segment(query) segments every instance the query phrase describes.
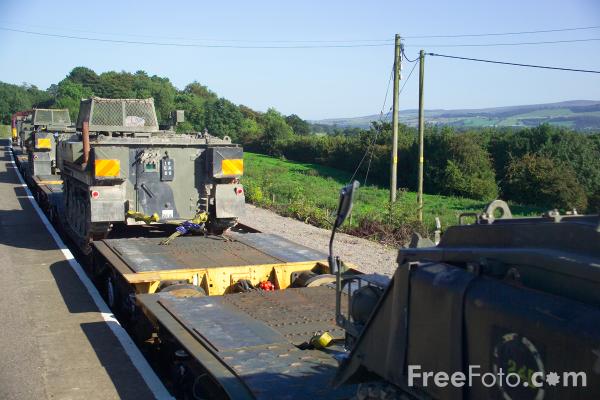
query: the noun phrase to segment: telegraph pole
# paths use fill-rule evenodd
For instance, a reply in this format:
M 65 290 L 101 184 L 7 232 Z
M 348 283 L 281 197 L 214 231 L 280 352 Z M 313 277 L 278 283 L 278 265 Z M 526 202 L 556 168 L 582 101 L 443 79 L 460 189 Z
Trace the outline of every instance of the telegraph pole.
M 418 178 L 418 217 L 419 221 L 423 221 L 423 186 L 424 164 L 424 98 L 423 94 L 424 80 L 424 65 L 425 57 L 424 50 L 421 49 L 419 59 L 420 64 L 419 85 L 419 155 Z
M 390 191 L 390 202 L 392 203 L 396 201 L 397 178 L 397 169 L 398 159 L 397 155 L 398 149 L 398 110 L 399 90 L 399 86 L 401 66 L 401 39 L 399 34 L 395 34 L 395 41 L 394 72 L 393 97 L 393 118 L 392 122 L 393 128 L 393 137 L 391 159 Z

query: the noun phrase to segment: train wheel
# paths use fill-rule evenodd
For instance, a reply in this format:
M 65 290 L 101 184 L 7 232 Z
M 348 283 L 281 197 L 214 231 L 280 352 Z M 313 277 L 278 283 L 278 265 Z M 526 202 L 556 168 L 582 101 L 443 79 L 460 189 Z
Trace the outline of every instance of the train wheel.
M 203 288 L 190 284 L 174 284 L 165 287 L 159 291 L 162 292 L 170 292 L 173 296 L 181 298 L 192 297 L 202 297 L 207 296 Z

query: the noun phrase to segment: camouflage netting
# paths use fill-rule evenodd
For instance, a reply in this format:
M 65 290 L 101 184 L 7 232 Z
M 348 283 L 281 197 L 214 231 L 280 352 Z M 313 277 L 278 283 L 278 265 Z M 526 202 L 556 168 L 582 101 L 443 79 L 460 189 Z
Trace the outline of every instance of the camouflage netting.
M 158 130 L 158 124 L 154 107 L 154 103 L 153 99 L 111 99 L 94 98 L 86 100 L 82 100 L 77 126 L 81 130 L 84 121 L 89 121 L 89 127 L 90 131 L 117 131 L 130 132 L 143 131 L 145 132 Z
M 34 125 L 62 125 L 67 126 L 71 124 L 71 122 L 68 110 L 64 109 L 36 109 L 34 112 Z

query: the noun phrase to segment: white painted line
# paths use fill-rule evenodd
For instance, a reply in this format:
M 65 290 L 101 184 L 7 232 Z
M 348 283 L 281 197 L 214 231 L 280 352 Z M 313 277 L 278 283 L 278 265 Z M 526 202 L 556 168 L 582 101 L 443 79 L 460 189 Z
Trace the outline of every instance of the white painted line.
M 131 338 L 115 317 L 93 284 L 71 252 L 62 240 L 43 212 L 38 205 L 15 164 L 14 157 L 9 146 L 6 146 L 8 152 L 22 187 L 25 189 L 28 198 L 48 231 L 68 262 L 83 284 L 92 298 L 104 320 L 117 338 L 150 390 L 157 399 L 174 399 L 167 390 L 136 346 Z

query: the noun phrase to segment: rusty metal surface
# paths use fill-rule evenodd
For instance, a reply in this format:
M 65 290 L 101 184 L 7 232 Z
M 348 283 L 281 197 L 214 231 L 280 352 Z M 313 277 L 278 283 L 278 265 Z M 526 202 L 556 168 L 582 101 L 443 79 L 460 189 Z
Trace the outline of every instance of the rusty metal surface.
M 356 392 L 356 387 L 346 386 L 334 391 L 330 384 L 339 365 L 333 356 L 343 350 L 337 346 L 324 350 L 301 350 L 296 346 L 309 340 L 315 331 L 328 331 L 338 339 L 344 335 L 335 325 L 334 318 L 335 290 L 328 287 L 290 289 L 272 292 L 257 291 L 214 297 L 176 299 L 167 293 L 160 293 L 152 296 L 169 312 L 169 317 L 164 317 L 159 321 L 168 327 L 175 323 L 185 327 L 186 332 L 190 332 L 237 375 L 258 399 L 294 399 L 349 398 Z M 144 303 L 151 297 L 145 296 Z
M 160 238 L 107 239 L 103 241 L 134 271 L 139 272 L 182 269 L 193 269 L 242 266 L 313 260 L 318 261 L 327 258 L 322 254 L 276 236 L 261 233 L 237 234 L 227 234 L 230 239 L 214 236 L 200 236 L 180 237 L 176 239 L 167 246 L 159 245 Z M 284 254 L 283 249 L 287 249 L 288 254 Z
M 316 331 L 328 331 L 335 338 L 344 338 L 344 332 L 335 323 L 335 292 L 334 288 L 325 286 L 310 288 L 291 288 L 281 291 L 258 291 L 228 295 L 221 298 L 224 303 L 243 311 L 254 318 L 263 322 L 286 337 L 293 344 L 298 345 L 309 340 Z
M 292 242 L 278 235 L 263 233 L 259 235 L 255 234 L 248 234 L 232 232 L 227 234 L 235 239 L 258 249 L 287 262 L 296 262 L 316 260 L 327 260 L 327 255 L 321 252 L 315 250 Z

